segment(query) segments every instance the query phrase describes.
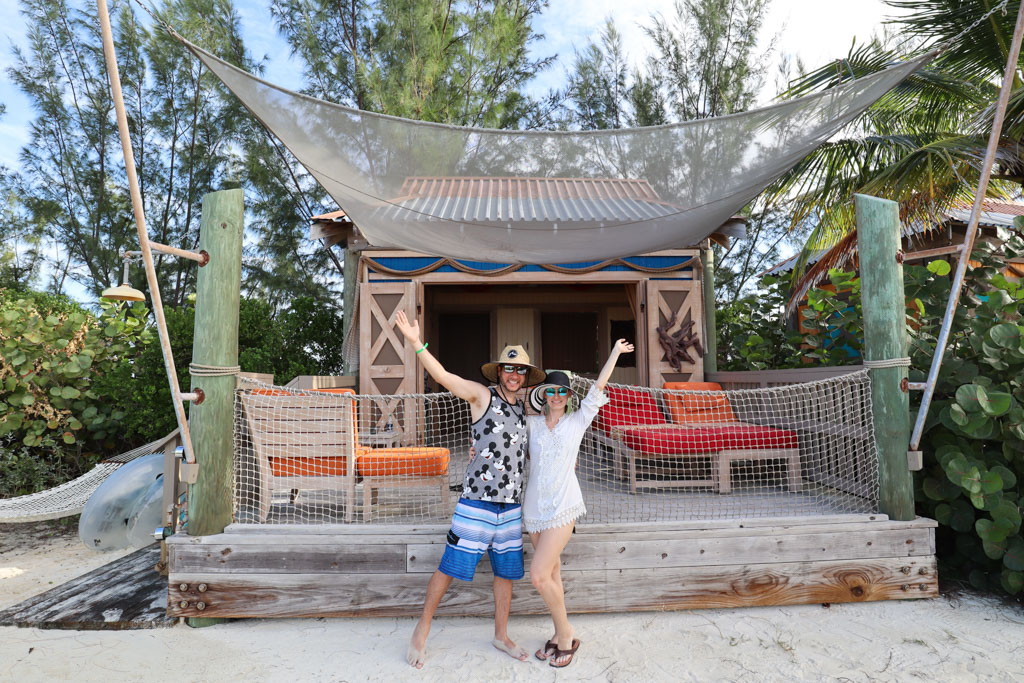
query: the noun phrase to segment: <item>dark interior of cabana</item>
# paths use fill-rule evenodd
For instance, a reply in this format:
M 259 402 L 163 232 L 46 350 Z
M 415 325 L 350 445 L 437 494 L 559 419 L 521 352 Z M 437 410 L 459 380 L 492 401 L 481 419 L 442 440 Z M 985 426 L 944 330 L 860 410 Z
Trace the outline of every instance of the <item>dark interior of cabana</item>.
M 522 344 L 537 367 L 570 369 L 584 377 L 595 378 L 615 339 L 625 338 L 632 342 L 636 340 L 636 321 L 624 284 L 578 284 L 460 285 L 438 285 L 424 287 L 424 318 L 426 338 L 444 366 L 457 375 L 478 379 L 480 365 L 495 357 L 505 345 Z M 636 359 L 632 357 L 623 358 L 613 381 L 622 384 L 636 384 Z M 435 383 L 428 382 L 429 390 L 439 390 Z

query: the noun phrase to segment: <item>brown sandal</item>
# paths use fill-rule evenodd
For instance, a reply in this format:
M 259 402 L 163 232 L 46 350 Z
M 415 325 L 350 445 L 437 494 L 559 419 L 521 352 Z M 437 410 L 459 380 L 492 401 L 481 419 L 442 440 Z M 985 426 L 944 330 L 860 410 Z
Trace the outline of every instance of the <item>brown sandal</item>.
M 581 643 L 579 639 L 573 639 L 572 646 L 569 650 L 563 650 L 556 648 L 554 654 L 550 656 L 549 666 L 556 668 L 563 668 L 572 663 L 575 654 Z M 555 660 L 567 656 L 570 658 L 562 664 L 557 664 Z
M 545 643 L 543 648 L 538 650 L 535 654 L 536 658 L 542 661 L 549 659 L 553 653 L 557 651 L 557 644 L 555 640 L 550 640 Z

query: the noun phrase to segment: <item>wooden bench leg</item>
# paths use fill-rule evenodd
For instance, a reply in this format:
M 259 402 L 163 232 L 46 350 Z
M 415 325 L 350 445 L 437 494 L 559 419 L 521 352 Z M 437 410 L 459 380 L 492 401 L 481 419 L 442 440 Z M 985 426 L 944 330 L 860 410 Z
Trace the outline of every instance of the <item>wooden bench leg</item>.
M 718 480 L 717 489 L 719 493 L 731 493 L 731 457 L 727 454 L 721 453 L 714 457 L 717 462 L 717 482 Z
M 802 490 L 802 476 L 799 452 L 798 450 L 792 450 L 787 457 L 788 463 L 788 468 L 789 490 L 794 493 Z
M 636 463 L 637 452 L 630 450 L 626 450 L 626 458 L 628 461 L 629 485 L 631 494 L 636 494 L 637 490 Z
M 293 506 L 294 505 L 297 499 L 299 493 L 299 489 L 291 489 L 290 494 L 290 502 Z
M 353 480 L 348 486 L 346 492 L 346 501 L 345 520 L 349 522 L 353 521 L 354 515 L 354 508 L 356 504 L 355 495 L 355 484 Z
M 446 477 L 439 485 L 440 489 L 440 493 L 442 517 L 449 517 L 449 485 Z
M 375 490 L 372 484 L 368 481 L 364 481 L 362 519 L 365 522 L 369 521 L 372 517 L 373 500 Z

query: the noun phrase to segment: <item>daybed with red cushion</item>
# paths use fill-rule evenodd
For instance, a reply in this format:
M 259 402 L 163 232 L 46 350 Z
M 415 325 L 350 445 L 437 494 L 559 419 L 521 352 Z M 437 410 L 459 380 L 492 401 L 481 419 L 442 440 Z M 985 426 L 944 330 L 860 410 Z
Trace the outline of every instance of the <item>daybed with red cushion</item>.
M 692 487 L 709 487 L 721 493 L 731 492 L 731 464 L 736 461 L 780 459 L 787 463 L 789 489 L 795 491 L 800 490 L 802 483 L 796 432 L 738 422 L 720 385 L 716 383 L 665 383 L 665 390 L 703 393 L 665 393 L 665 403 L 672 421 L 666 420 L 653 395 L 642 389 L 616 387 L 607 389 L 610 402 L 602 408 L 595 421 L 598 439 L 612 448 L 619 475 L 628 480 L 631 493 L 639 488 Z

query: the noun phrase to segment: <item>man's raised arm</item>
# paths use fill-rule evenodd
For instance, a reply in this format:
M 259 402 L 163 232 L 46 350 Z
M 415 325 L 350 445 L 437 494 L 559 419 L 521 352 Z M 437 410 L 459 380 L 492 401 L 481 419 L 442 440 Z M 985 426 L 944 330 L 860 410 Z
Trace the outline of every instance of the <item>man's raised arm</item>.
M 441 364 L 425 347 L 420 337 L 419 321 L 410 322 L 403 311 L 399 311 L 396 316 L 396 322 L 399 329 L 408 342 L 417 350 L 416 356 L 433 379 L 438 382 L 454 395 L 465 400 L 475 407 L 483 407 L 489 402 L 490 396 L 486 387 L 481 383 L 463 378 L 447 371 Z

